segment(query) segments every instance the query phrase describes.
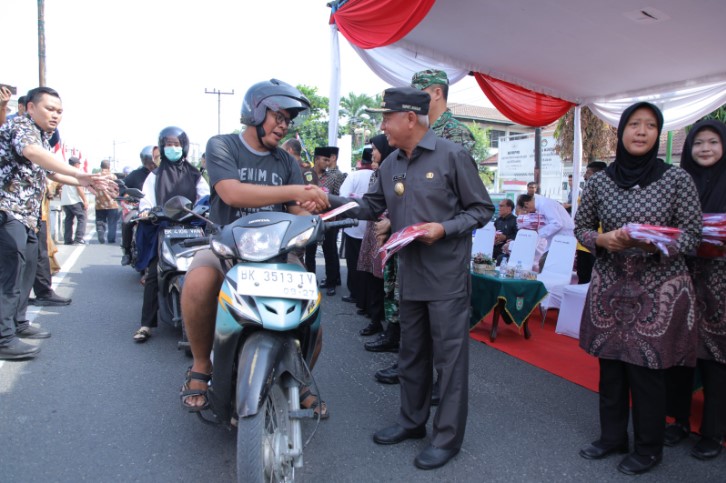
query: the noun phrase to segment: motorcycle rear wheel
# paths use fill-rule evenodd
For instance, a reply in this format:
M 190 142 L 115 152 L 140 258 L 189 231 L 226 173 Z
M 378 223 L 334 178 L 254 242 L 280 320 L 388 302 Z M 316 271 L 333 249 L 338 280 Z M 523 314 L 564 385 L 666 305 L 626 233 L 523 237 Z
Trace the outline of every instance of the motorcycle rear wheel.
M 248 483 L 286 482 L 301 481 L 301 476 L 293 466 L 293 461 L 288 452 L 292 444 L 291 437 L 291 422 L 289 417 L 288 404 L 285 392 L 279 384 L 273 384 L 259 412 L 253 416 L 242 418 L 238 421 L 237 434 L 237 481 Z

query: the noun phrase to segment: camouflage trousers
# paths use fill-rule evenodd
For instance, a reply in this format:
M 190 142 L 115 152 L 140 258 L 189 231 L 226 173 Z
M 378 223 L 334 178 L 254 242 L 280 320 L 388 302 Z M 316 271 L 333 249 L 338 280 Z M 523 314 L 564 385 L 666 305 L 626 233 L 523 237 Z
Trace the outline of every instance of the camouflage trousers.
M 385 319 L 388 323 L 395 324 L 399 324 L 399 302 L 400 300 L 399 285 L 397 278 L 398 266 L 398 256 L 394 255 L 386 264 L 384 268 L 384 305 Z

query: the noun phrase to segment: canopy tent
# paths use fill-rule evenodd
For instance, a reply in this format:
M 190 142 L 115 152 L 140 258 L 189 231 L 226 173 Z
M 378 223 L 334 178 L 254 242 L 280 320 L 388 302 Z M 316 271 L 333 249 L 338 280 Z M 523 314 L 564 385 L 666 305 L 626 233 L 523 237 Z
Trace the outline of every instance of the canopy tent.
M 339 103 L 340 67 L 337 43 L 338 31 L 347 39 L 369 67 L 384 80 L 395 86 L 409 85 L 412 74 L 425 68 L 437 67 L 447 71 L 453 84 L 471 71 L 491 102 L 506 116 L 515 122 L 532 126 L 548 125 L 575 105 L 574 166 L 581 166 L 580 107 L 587 106 L 604 121 L 616 126 L 623 109 L 636 101 L 647 100 L 663 109 L 666 130 L 680 129 L 726 103 L 726 65 L 722 48 L 726 45 L 726 2 L 714 0 L 649 0 L 641 6 L 631 0 L 438 0 L 338 0 L 331 3 L 331 34 L 333 38 L 331 93 L 331 144 L 337 140 L 337 107 Z M 579 169 L 573 172 L 573 189 L 579 185 Z

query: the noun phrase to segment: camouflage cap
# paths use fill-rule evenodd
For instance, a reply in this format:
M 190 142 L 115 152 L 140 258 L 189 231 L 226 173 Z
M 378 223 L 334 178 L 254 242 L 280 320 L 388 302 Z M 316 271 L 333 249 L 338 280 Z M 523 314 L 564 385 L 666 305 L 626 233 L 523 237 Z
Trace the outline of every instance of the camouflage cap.
M 434 84 L 449 85 L 448 77 L 445 71 L 433 69 L 428 69 L 412 75 L 411 87 L 422 90 Z

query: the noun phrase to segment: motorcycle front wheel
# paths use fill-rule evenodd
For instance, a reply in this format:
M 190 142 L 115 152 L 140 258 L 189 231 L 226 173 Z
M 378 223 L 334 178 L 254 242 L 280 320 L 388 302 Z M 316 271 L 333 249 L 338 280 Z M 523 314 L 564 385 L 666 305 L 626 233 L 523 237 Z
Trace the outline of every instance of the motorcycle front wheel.
M 288 409 L 288 402 L 283 388 L 278 384 L 273 384 L 259 412 L 253 416 L 242 418 L 238 421 L 237 436 L 237 481 L 249 483 L 286 482 L 301 481 L 301 475 L 296 473 L 290 453 L 292 446 L 291 422 Z

